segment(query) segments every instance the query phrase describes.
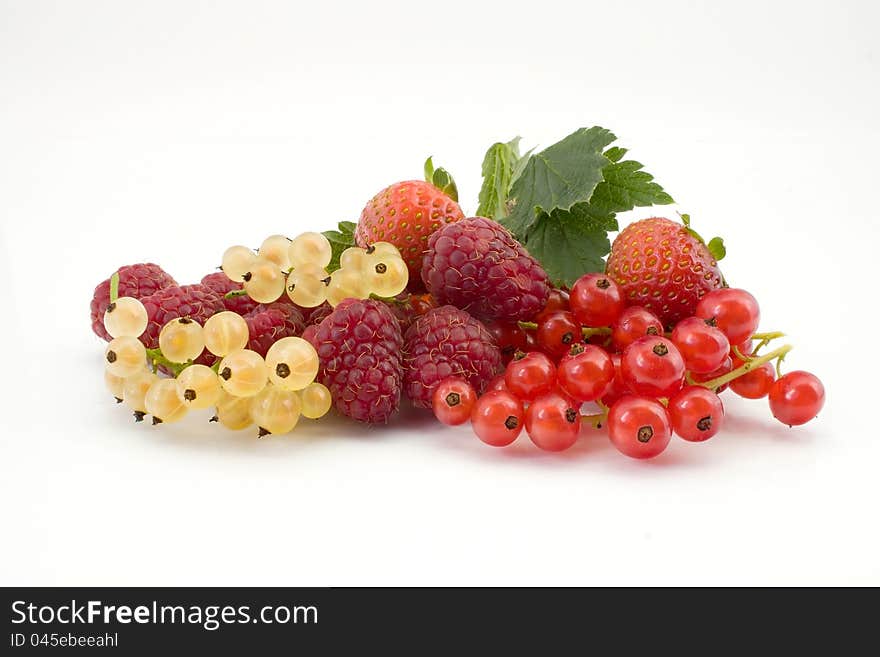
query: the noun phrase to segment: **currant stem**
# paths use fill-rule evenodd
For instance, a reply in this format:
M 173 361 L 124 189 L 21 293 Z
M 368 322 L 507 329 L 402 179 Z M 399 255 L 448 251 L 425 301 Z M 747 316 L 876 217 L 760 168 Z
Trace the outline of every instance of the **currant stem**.
M 594 414 L 585 414 L 581 415 L 582 422 L 591 424 L 594 428 L 599 429 L 607 420 L 607 411 L 602 412 Z
M 149 360 L 152 365 L 153 372 L 155 373 L 159 365 L 161 365 L 171 371 L 175 378 L 193 362 L 183 363 L 175 363 L 171 361 L 164 356 L 159 348 L 153 349 L 145 349 Z
M 760 366 L 775 359 L 780 359 L 793 349 L 793 345 L 784 345 L 762 356 L 753 358 L 737 368 L 728 373 L 711 380 L 697 384 L 712 390 L 726 384 Z
M 233 298 L 247 295 L 247 291 L 243 289 L 239 290 L 233 290 L 224 294 L 224 298 L 230 299 Z
M 110 278 L 110 282 L 109 299 L 110 303 L 114 303 L 117 301 L 119 292 L 119 272 L 116 270 Z

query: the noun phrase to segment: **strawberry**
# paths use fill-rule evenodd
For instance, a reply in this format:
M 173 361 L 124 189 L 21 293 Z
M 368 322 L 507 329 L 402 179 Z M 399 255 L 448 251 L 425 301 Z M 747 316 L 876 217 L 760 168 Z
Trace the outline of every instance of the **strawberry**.
M 606 273 L 619 285 L 628 305 L 641 305 L 652 311 L 667 327 L 671 327 L 681 319 L 693 315 L 699 300 L 705 293 L 723 286 L 723 278 L 715 258 L 701 239 L 685 225 L 663 218 L 654 217 L 635 222 L 626 227 L 613 242 L 606 266 Z
M 422 257 L 427 248 L 428 237 L 442 225 L 458 221 L 465 217 L 456 201 L 435 185 L 424 181 L 412 180 L 393 184 L 376 194 L 363 209 L 354 235 L 358 246 L 366 247 L 375 242 L 384 241 L 392 243 L 397 248 L 408 265 L 411 289 L 423 289 L 420 274 L 422 266 Z

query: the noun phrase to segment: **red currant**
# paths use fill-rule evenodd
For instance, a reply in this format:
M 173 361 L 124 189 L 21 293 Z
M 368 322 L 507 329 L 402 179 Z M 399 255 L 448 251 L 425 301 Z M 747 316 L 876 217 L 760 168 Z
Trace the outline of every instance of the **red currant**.
M 618 399 L 631 393 L 627 386 L 623 380 L 620 369 L 621 356 L 617 354 L 610 355 L 614 369 L 614 375 L 601 398 L 601 402 L 608 407 L 612 406 Z
M 760 317 L 760 313 L 758 304 L 754 297 L 744 289 L 724 288 L 709 292 L 698 302 L 695 315 L 701 318 L 712 321 L 727 337 L 731 344 L 739 344 L 751 337 L 758 328 Z
M 775 370 L 771 363 L 764 363 L 764 364 L 738 377 L 730 382 L 730 388 L 739 396 L 749 399 L 759 399 L 767 396 L 775 379 Z
M 503 373 L 496 376 L 488 383 L 486 387 L 485 392 L 497 391 L 507 391 L 504 374 Z
M 559 384 L 563 391 L 573 399 L 579 402 L 594 401 L 604 395 L 615 374 L 615 369 L 611 357 L 602 349 L 593 345 L 576 344 L 572 347 L 569 354 L 559 364 L 557 374 Z
M 505 373 L 505 381 L 507 390 L 523 401 L 530 401 L 543 394 L 550 392 L 556 384 L 556 367 L 547 355 L 541 352 L 531 352 L 521 356 L 517 354 L 507 367 Z
M 824 405 L 825 397 L 824 387 L 820 380 L 813 374 L 803 371 L 794 371 L 781 376 L 771 387 L 769 393 L 769 402 L 772 413 L 779 421 L 790 426 L 801 425 L 814 418 L 821 410 Z
M 522 402 L 508 392 L 502 391 L 493 391 L 485 394 L 476 401 L 471 416 L 471 421 L 474 432 L 480 440 L 489 445 L 499 447 L 507 446 L 516 440 L 522 430 L 524 412 Z
M 655 315 L 645 308 L 640 306 L 630 306 L 622 312 L 612 329 L 612 341 L 615 347 L 621 351 L 638 339 L 647 335 L 663 336 L 663 325 Z
M 635 394 L 651 397 L 669 397 L 681 388 L 685 374 L 685 367 L 683 359 L 675 345 L 668 339 L 661 337 L 645 336 L 630 345 L 623 353 L 621 359 L 621 374 L 625 383 Z
M 722 425 L 724 414 L 723 404 L 717 394 L 701 386 L 687 386 L 670 399 L 667 411 L 675 433 L 685 440 L 693 442 L 705 441 L 718 433 Z
M 535 321 L 540 324 L 543 318 L 551 313 L 558 311 L 569 311 L 569 293 L 564 290 L 557 288 L 553 288 L 550 293 L 548 300 L 541 312 L 536 316 Z
M 545 315 L 537 329 L 537 338 L 538 344 L 542 351 L 557 358 L 569 352 L 572 345 L 582 341 L 581 327 L 577 322 L 573 314 L 566 311 L 555 311 Z
M 665 450 L 671 439 L 671 426 L 668 414 L 662 404 L 652 399 L 634 396 L 624 396 L 610 408 L 608 419 L 609 437 L 616 448 L 622 453 L 633 458 L 642 459 L 653 458 Z
M 690 317 L 679 322 L 672 331 L 671 340 L 678 348 L 684 360 L 686 369 L 691 372 L 704 373 L 713 371 L 723 364 L 730 351 L 730 344 L 726 336 L 719 330 L 698 317 Z
M 517 351 L 525 351 L 527 344 L 526 331 L 515 322 L 508 322 L 492 321 L 486 322 L 486 326 L 492 334 L 505 362 L 509 361 Z
M 454 426 L 462 424 L 468 421 L 477 398 L 476 392 L 468 382 L 458 377 L 452 377 L 442 380 L 434 390 L 432 399 L 433 405 L 433 411 L 437 419 L 444 424 Z
M 534 444 L 543 450 L 552 451 L 562 451 L 571 447 L 577 440 L 580 428 L 580 416 L 571 399 L 556 392 L 550 392 L 535 399 L 527 408 L 525 414 L 525 425 L 527 433 Z
M 580 324 L 591 327 L 602 327 L 614 324 L 625 306 L 624 298 L 617 284 L 611 279 L 600 273 L 582 275 L 575 283 L 571 290 L 569 302 L 572 311 Z
M 691 373 L 691 379 L 696 383 L 704 383 L 729 373 L 734 369 L 734 361 L 729 355 L 719 368 L 711 372 L 703 374 L 695 373 Z M 729 387 L 729 382 L 715 388 L 716 394 L 719 394 Z

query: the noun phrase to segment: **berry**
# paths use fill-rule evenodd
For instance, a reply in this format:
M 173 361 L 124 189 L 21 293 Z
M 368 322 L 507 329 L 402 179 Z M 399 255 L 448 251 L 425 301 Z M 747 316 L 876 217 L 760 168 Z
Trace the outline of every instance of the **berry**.
M 547 355 L 541 352 L 530 352 L 526 354 L 518 354 L 507 366 L 505 373 L 505 383 L 508 390 L 523 401 L 530 401 L 553 390 L 556 384 L 557 375 L 556 367 Z
M 628 387 L 636 394 L 648 397 L 669 397 L 681 388 L 685 374 L 685 365 L 682 357 L 673 343 L 666 338 L 650 336 L 646 336 L 629 345 L 623 353 L 621 359 L 621 375 Z
M 222 357 L 236 350 L 245 348 L 249 340 L 249 331 L 247 322 L 239 314 L 229 311 L 224 311 L 210 317 L 205 323 L 203 333 L 205 345 L 209 353 Z
M 291 240 L 285 236 L 281 235 L 273 235 L 265 239 L 258 250 L 258 255 L 275 263 L 283 271 L 288 271 L 291 267 L 290 250 L 291 244 Z
M 739 344 L 751 337 L 758 328 L 760 317 L 760 313 L 758 304 L 754 297 L 745 290 L 729 288 L 712 291 L 701 299 L 695 311 L 695 315 L 710 322 L 728 337 L 730 344 Z
M 717 394 L 701 386 L 686 386 L 670 399 L 667 410 L 674 432 L 685 440 L 693 442 L 705 441 L 718 433 L 722 425 L 724 414 L 723 404 Z
M 327 298 L 327 282 L 328 274 L 326 270 L 314 264 L 306 263 L 301 265 L 287 276 L 287 296 L 296 305 L 303 308 L 316 308 L 324 304 Z
M 218 376 L 211 368 L 204 365 L 191 365 L 182 371 L 177 378 L 178 394 L 182 402 L 190 409 L 202 409 L 215 406 L 221 397 L 222 390 Z
M 223 391 L 220 399 L 217 404 L 217 410 L 213 420 L 217 421 L 225 427 L 231 430 L 241 430 L 252 425 L 253 421 L 250 414 L 250 409 L 251 399 L 247 398 L 235 397 Z
M 803 371 L 793 371 L 782 376 L 771 386 L 769 394 L 769 404 L 774 417 L 784 424 L 791 426 L 802 425 L 815 417 L 821 410 L 824 405 L 825 397 L 824 387 L 820 380 L 813 374 Z
M 332 405 L 332 397 L 328 388 L 318 382 L 313 382 L 307 386 L 300 392 L 300 396 L 302 404 L 302 415 L 307 418 L 312 419 L 319 419 L 328 413 Z
M 417 407 L 430 408 L 434 389 L 447 377 L 462 377 L 480 394 L 501 368 L 501 354 L 491 334 L 482 323 L 472 317 L 466 312 L 452 306 L 443 306 L 418 317 L 406 333 L 404 349 L 404 383 L 407 396 Z
M 471 422 L 474 432 L 481 441 L 491 446 L 502 447 L 509 445 L 514 442 L 521 432 L 524 421 L 524 411 L 522 402 L 510 393 L 503 391 L 493 391 L 485 394 L 478 399 L 474 406 L 471 416 Z
M 368 423 L 386 422 L 398 409 L 403 375 L 400 355 L 403 341 L 398 323 L 384 302 L 376 300 L 348 300 L 339 304 L 330 315 L 321 322 L 311 339 L 320 359 L 319 381 L 330 390 L 337 410 L 344 416 Z
M 265 357 L 270 347 L 277 341 L 303 332 L 304 326 L 301 313 L 293 304 L 282 300 L 268 305 L 260 305 L 244 318 L 248 327 L 249 337 L 247 348 Z
M 251 264 L 248 270 L 243 277 L 244 281 L 243 288 L 251 299 L 260 303 L 271 303 L 278 300 L 284 293 L 286 289 L 286 278 L 278 264 L 259 255 Z
M 132 297 L 143 301 L 145 297 L 165 288 L 177 285 L 176 281 L 155 263 L 142 263 L 118 268 L 119 283 L 118 292 L 119 297 Z M 110 279 L 105 279 L 95 288 L 91 304 L 91 325 L 95 334 L 107 341 L 112 339 L 104 325 L 104 318 L 106 310 L 110 303 Z
M 150 386 L 145 394 L 144 405 L 147 413 L 153 416 L 152 424 L 171 423 L 181 420 L 186 414 L 188 409 L 179 396 L 177 382 L 173 379 L 157 379 Z
M 421 270 L 422 280 L 439 305 L 450 304 L 466 310 L 479 318 L 513 321 L 526 320 L 535 316 L 547 303 L 550 289 L 547 274 L 540 265 L 506 229 L 496 222 L 482 217 L 473 217 L 442 227 L 430 237 Z
M 649 218 L 630 224 L 615 238 L 606 266 L 606 272 L 619 286 L 627 304 L 644 306 L 657 315 L 664 325 L 672 326 L 685 317 L 695 314 L 697 304 L 703 295 L 722 286 L 723 278 L 716 262 L 706 246 L 683 225 L 664 218 Z
M 554 357 L 558 358 L 568 353 L 573 345 L 582 341 L 581 327 L 571 312 L 563 311 L 554 311 L 542 317 L 537 329 L 537 342 L 542 351 Z
M 277 388 L 293 391 L 300 391 L 314 381 L 319 369 L 319 361 L 317 353 L 310 343 L 298 337 L 285 337 L 274 343 L 269 349 L 266 356 L 266 364 L 268 369 L 269 379 Z
M 691 379 L 696 383 L 704 383 L 729 373 L 734 369 L 734 363 L 732 358 L 728 356 L 717 369 L 711 372 L 703 374 L 695 373 L 691 373 Z M 730 384 L 726 383 L 714 389 L 715 394 L 719 394 L 728 388 Z
M 328 266 L 332 258 L 332 248 L 330 242 L 323 234 L 315 232 L 304 232 L 289 242 L 288 253 L 290 265 L 295 269 L 308 265 L 322 269 Z
M 405 181 L 390 185 L 376 194 L 363 209 L 355 233 L 356 244 L 361 247 L 368 247 L 377 242 L 387 242 L 396 247 L 409 268 L 409 280 L 419 286 L 421 281 L 422 257 L 427 248 L 429 236 L 443 225 L 461 221 L 465 217 L 458 204 L 434 185 L 421 181 Z
M 616 401 L 625 396 L 631 394 L 630 390 L 622 378 L 620 365 L 621 357 L 619 354 L 611 354 L 610 356 L 614 369 L 614 376 L 604 392 L 600 400 L 607 407 L 613 406 Z
M 225 296 L 231 292 L 238 292 L 243 289 L 241 283 L 230 280 L 223 271 L 219 271 L 208 275 L 202 278 L 201 285 L 209 288 L 219 295 L 226 310 L 234 312 L 240 315 L 245 315 L 250 312 L 259 305 L 258 303 L 246 295 Z
M 609 411 L 608 420 L 609 437 L 613 445 L 624 455 L 639 459 L 646 459 L 655 457 L 664 451 L 669 444 L 672 430 L 667 410 L 657 400 L 635 396 L 625 396 L 616 402 Z
M 374 253 L 367 257 L 364 270 L 365 282 L 367 288 L 371 293 L 384 298 L 393 297 L 401 293 L 406 289 L 409 278 L 409 274 L 407 266 L 403 259 L 396 255 Z
M 184 363 L 197 360 L 204 350 L 205 346 L 203 327 L 188 317 L 182 317 L 170 321 L 162 329 L 159 336 L 159 347 L 163 355 L 169 360 L 175 363 Z
M 714 371 L 723 364 L 730 351 L 730 342 L 724 334 L 705 320 L 695 317 L 689 317 L 676 324 L 671 336 L 671 340 L 678 348 L 685 362 L 686 369 L 691 372 L 702 373 Z
M 145 367 L 146 359 L 146 353 L 143 345 L 136 337 L 124 336 L 112 340 L 107 345 L 104 352 L 106 371 L 116 377 L 125 378 L 135 375 Z
M 330 279 L 326 291 L 326 297 L 328 302 L 334 307 L 338 305 L 343 301 L 347 299 L 366 299 L 369 295 L 369 290 L 367 286 L 366 278 L 361 270 L 347 269 L 342 268 L 337 270 L 330 275 Z
M 663 336 L 663 327 L 661 322 L 652 312 L 641 306 L 630 306 L 620 314 L 612 329 L 612 341 L 616 349 L 622 351 L 636 340 L 647 335 Z
M 268 369 L 262 356 L 254 351 L 243 349 L 232 352 L 222 359 L 217 370 L 220 380 L 220 384 L 224 391 L 233 396 L 240 397 L 253 397 L 265 388 L 268 382 Z
M 532 442 L 541 449 L 554 452 L 562 451 L 571 447 L 577 440 L 580 428 L 580 416 L 572 401 L 568 398 L 556 392 L 549 392 L 535 399 L 527 408 L 525 414 L 525 428 Z
M 764 364 L 743 374 L 730 382 L 730 388 L 739 396 L 749 399 L 759 399 L 767 396 L 775 380 L 775 371 L 772 363 L 764 363 Z
M 534 321 L 540 324 L 543 318 L 551 313 L 558 311 L 570 311 L 570 300 L 569 293 L 564 290 L 557 288 L 551 288 L 547 301 L 540 313 L 535 317 Z
M 132 409 L 134 417 L 137 422 L 141 422 L 148 412 L 146 406 L 146 395 L 150 388 L 160 378 L 155 374 L 144 368 L 141 372 L 125 379 L 123 389 L 122 397 L 125 403 Z
M 299 395 L 295 392 L 269 384 L 252 398 L 250 404 L 250 415 L 254 423 L 258 425 L 260 437 L 270 434 L 280 435 L 292 431 L 300 418 L 302 406 Z
M 126 378 L 114 375 L 105 368 L 104 377 L 105 383 L 107 388 L 118 402 L 123 400 L 123 391 Z
M 302 313 L 306 321 L 306 325 L 317 325 L 325 318 L 331 314 L 334 308 L 330 304 L 325 301 L 325 302 L 313 309 L 306 309 Z
M 137 299 L 130 297 L 119 297 L 116 301 L 109 304 L 104 316 L 104 325 L 107 332 L 112 338 L 127 336 L 138 338 L 145 331 L 148 321 L 148 316 L 142 303 Z
M 147 348 L 159 348 L 159 332 L 169 322 L 178 318 L 187 317 L 202 325 L 214 314 L 225 310 L 221 297 L 208 287 L 201 285 L 189 285 L 181 287 L 175 286 L 168 287 L 141 299 L 150 320 L 141 340 Z
M 432 405 L 435 416 L 441 423 L 451 426 L 456 426 L 467 422 L 470 418 L 475 403 L 477 399 L 477 395 L 473 387 L 466 381 L 459 377 L 451 377 L 443 380 L 435 389 L 432 398 Z
M 518 323 L 514 322 L 505 322 L 491 321 L 485 323 L 486 328 L 490 331 L 501 353 L 503 362 L 508 363 L 517 351 L 525 351 L 527 346 L 527 339 L 525 330 L 520 327 Z
M 491 391 L 507 391 L 506 383 L 505 378 L 504 373 L 497 375 L 487 384 L 485 391 L 487 393 Z
M 578 345 L 573 346 L 570 352 L 559 364 L 557 374 L 559 384 L 563 391 L 577 402 L 595 401 L 605 394 L 615 375 L 615 368 L 611 358 L 602 348 L 592 345 Z
M 223 254 L 221 262 L 221 269 L 231 280 L 239 283 L 243 282 L 246 274 L 251 268 L 258 255 L 252 250 L 244 246 L 237 245 L 228 248 Z
M 618 285 L 606 275 L 597 273 L 584 274 L 577 280 L 572 288 L 569 301 L 571 309 L 578 321 L 583 325 L 591 327 L 599 327 L 610 326 L 617 321 L 625 306 L 623 295 Z

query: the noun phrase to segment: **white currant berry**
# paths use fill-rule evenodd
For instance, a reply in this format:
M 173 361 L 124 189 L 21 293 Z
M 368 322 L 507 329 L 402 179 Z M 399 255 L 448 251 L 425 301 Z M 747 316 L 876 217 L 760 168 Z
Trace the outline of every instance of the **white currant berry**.
M 178 392 L 182 402 L 190 409 L 202 409 L 215 406 L 221 395 L 222 391 L 217 374 L 209 367 L 197 364 L 189 366 L 180 373 L 177 378 Z
M 233 311 L 223 311 L 212 316 L 206 321 L 203 329 L 205 345 L 210 353 L 222 357 L 236 350 L 245 348 L 249 340 L 249 328 L 243 317 Z
M 287 281 L 287 296 L 297 305 L 304 308 L 313 308 L 322 304 L 326 299 L 328 273 L 325 269 L 312 264 L 305 264 L 290 272 Z
M 135 375 L 126 379 L 123 391 L 123 401 L 132 409 L 135 418 L 138 422 L 142 421 L 147 413 L 146 402 L 146 394 L 150 388 L 159 378 L 156 374 L 144 368 L 142 371 Z
M 263 257 L 277 264 L 282 271 L 287 271 L 291 268 L 290 251 L 291 240 L 285 236 L 281 235 L 272 235 L 264 240 L 258 251 L 259 256 Z
M 130 297 L 121 297 L 109 304 L 104 315 L 104 326 L 111 337 L 140 337 L 146 329 L 148 322 L 147 312 L 140 300 Z
M 266 361 L 270 381 L 277 386 L 284 389 L 294 391 L 301 390 L 314 381 L 318 373 L 319 363 L 318 354 L 310 343 L 300 337 L 287 337 L 275 342 L 267 352 Z
M 381 241 L 370 244 L 365 250 L 367 255 L 393 255 L 399 257 L 403 257 L 396 246 L 389 242 Z
M 104 377 L 106 387 L 117 400 L 122 400 L 125 380 L 125 378 L 117 376 L 106 369 L 105 368 Z
M 146 359 L 146 351 L 143 344 L 135 337 L 126 336 L 113 339 L 105 349 L 105 362 L 106 370 L 113 375 L 122 378 L 134 375 L 145 367 Z
M 186 414 L 188 409 L 178 396 L 177 382 L 173 379 L 158 379 L 149 388 L 145 396 L 145 404 L 146 412 L 153 416 L 153 424 L 170 423 L 181 420 Z
M 300 393 L 302 408 L 302 415 L 310 419 L 317 419 L 322 417 L 330 410 L 332 403 L 332 397 L 330 391 L 322 384 L 315 382 L 305 387 Z
M 301 402 L 299 396 L 296 392 L 285 390 L 271 384 L 251 399 L 250 414 L 254 422 L 259 428 L 261 437 L 267 434 L 284 434 L 289 432 L 297 425 L 301 412 Z
M 250 415 L 250 408 L 251 398 L 235 397 L 223 391 L 217 404 L 215 420 L 228 429 L 237 431 L 244 429 L 252 425 L 253 421 Z
M 340 256 L 340 268 L 343 268 L 353 270 L 362 270 L 366 264 L 367 256 L 365 249 L 356 246 L 345 249 Z
M 285 291 L 286 285 L 285 275 L 276 263 L 266 258 L 257 257 L 251 265 L 250 269 L 243 275 L 244 281 L 243 288 L 251 299 L 260 303 L 271 303 L 279 299 Z
M 363 299 L 369 297 L 369 291 L 366 285 L 366 280 L 362 271 L 349 269 L 339 269 L 331 274 L 329 283 L 327 287 L 327 301 L 334 307 L 346 298 Z
M 328 239 L 320 233 L 314 232 L 305 232 L 293 239 L 290 244 L 289 252 L 291 265 L 296 269 L 306 264 L 311 264 L 323 268 L 327 267 L 332 257 L 332 247 Z
M 245 349 L 241 349 L 231 352 L 221 362 L 218 369 L 221 387 L 232 396 L 241 397 L 252 397 L 261 391 L 268 384 L 268 371 L 264 359 L 256 352 Z
M 257 256 L 254 251 L 244 246 L 238 245 L 229 248 L 224 252 L 221 265 L 221 268 L 228 278 L 239 283 L 243 282 L 244 276 L 250 269 Z
M 377 254 L 368 255 L 363 269 L 367 287 L 370 292 L 378 296 L 388 298 L 398 295 L 406 288 L 409 278 L 409 272 L 406 263 L 398 256 L 391 254 Z
M 164 357 L 175 363 L 185 363 L 196 359 L 204 352 L 205 344 L 203 327 L 195 321 L 187 317 L 170 320 L 161 330 L 159 336 L 159 347 Z

